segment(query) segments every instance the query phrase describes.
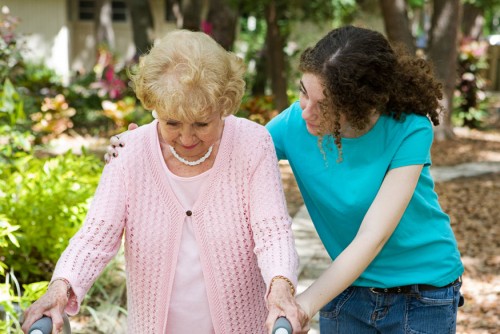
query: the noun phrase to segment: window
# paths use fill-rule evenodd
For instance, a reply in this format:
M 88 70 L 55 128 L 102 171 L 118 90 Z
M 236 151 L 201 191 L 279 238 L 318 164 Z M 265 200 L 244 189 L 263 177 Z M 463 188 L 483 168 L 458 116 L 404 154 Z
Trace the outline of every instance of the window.
M 112 1 L 112 21 L 115 22 L 125 22 L 127 19 L 127 9 L 124 0 L 116 0 Z
M 92 21 L 96 18 L 97 12 L 97 5 L 96 0 L 78 0 L 78 19 L 82 21 Z M 127 21 L 127 8 L 124 0 L 111 0 L 112 20 L 114 22 L 123 22 Z
M 80 0 L 78 4 L 78 16 L 79 20 L 86 21 L 90 21 L 94 20 L 95 12 L 96 11 L 95 6 L 95 0 Z

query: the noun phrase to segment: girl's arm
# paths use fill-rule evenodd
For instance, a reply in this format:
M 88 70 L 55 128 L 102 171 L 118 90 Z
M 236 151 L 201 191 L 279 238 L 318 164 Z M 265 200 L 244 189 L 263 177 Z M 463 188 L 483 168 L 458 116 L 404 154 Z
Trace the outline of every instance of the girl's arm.
M 419 164 L 391 169 L 387 174 L 374 200 L 364 218 L 357 234 L 351 243 L 341 253 L 324 273 L 305 291 L 296 298 L 298 302 L 311 318 L 325 305 L 347 288 L 358 278 L 374 259 L 381 250 L 396 228 L 412 197 L 423 166 Z

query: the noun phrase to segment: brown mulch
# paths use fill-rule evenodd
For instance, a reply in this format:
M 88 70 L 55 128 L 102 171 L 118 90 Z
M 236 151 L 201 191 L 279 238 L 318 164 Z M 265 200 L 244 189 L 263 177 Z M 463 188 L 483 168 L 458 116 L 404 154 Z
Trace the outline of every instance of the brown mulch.
M 450 181 L 437 183 L 436 188 L 442 208 L 450 215 L 451 223 L 457 239 L 465 268 L 462 291 L 466 301 L 465 306 L 459 309 L 457 333 L 472 334 L 500 333 L 500 194 L 500 173 L 493 173 L 479 176 L 455 179 Z M 433 166 L 448 166 L 471 162 L 500 161 L 500 129 L 485 131 L 455 129 L 456 139 L 434 143 L 432 150 Z M 284 186 L 290 214 L 293 217 L 304 203 L 289 166 L 285 164 L 280 164 Z
M 462 292 L 465 298 L 466 304 L 459 311 L 457 332 L 467 334 L 500 333 L 500 181 L 500 173 L 495 173 L 474 177 L 462 178 L 435 184 L 442 208 L 450 215 L 452 227 L 455 233 L 465 268 Z M 490 161 L 500 161 L 500 130 L 486 132 L 474 131 L 465 131 L 457 132 L 457 139 L 435 144 L 432 153 L 434 165 L 452 165 L 469 162 Z

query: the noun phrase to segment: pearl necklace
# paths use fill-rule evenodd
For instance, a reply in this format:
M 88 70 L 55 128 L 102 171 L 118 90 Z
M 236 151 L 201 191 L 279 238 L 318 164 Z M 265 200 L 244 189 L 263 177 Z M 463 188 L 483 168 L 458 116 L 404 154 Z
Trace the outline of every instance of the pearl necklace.
M 169 148 L 174 157 L 181 162 L 186 165 L 191 166 L 195 166 L 200 164 L 210 157 L 211 153 L 212 153 L 213 145 L 209 147 L 209 148 L 207 152 L 204 156 L 199 159 L 195 161 L 189 161 L 185 159 L 178 155 L 178 154 L 173 147 L 169 145 Z

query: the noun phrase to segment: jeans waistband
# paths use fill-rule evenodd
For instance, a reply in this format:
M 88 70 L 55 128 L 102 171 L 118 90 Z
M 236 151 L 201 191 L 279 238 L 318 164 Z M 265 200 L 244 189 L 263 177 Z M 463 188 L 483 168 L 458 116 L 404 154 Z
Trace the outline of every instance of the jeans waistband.
M 415 284 L 395 287 L 387 288 L 369 288 L 372 292 L 376 293 L 387 294 L 405 294 L 410 293 L 414 291 L 429 291 L 444 288 L 448 288 L 461 281 L 461 276 L 454 281 L 444 286 L 439 287 L 431 285 L 425 284 Z

